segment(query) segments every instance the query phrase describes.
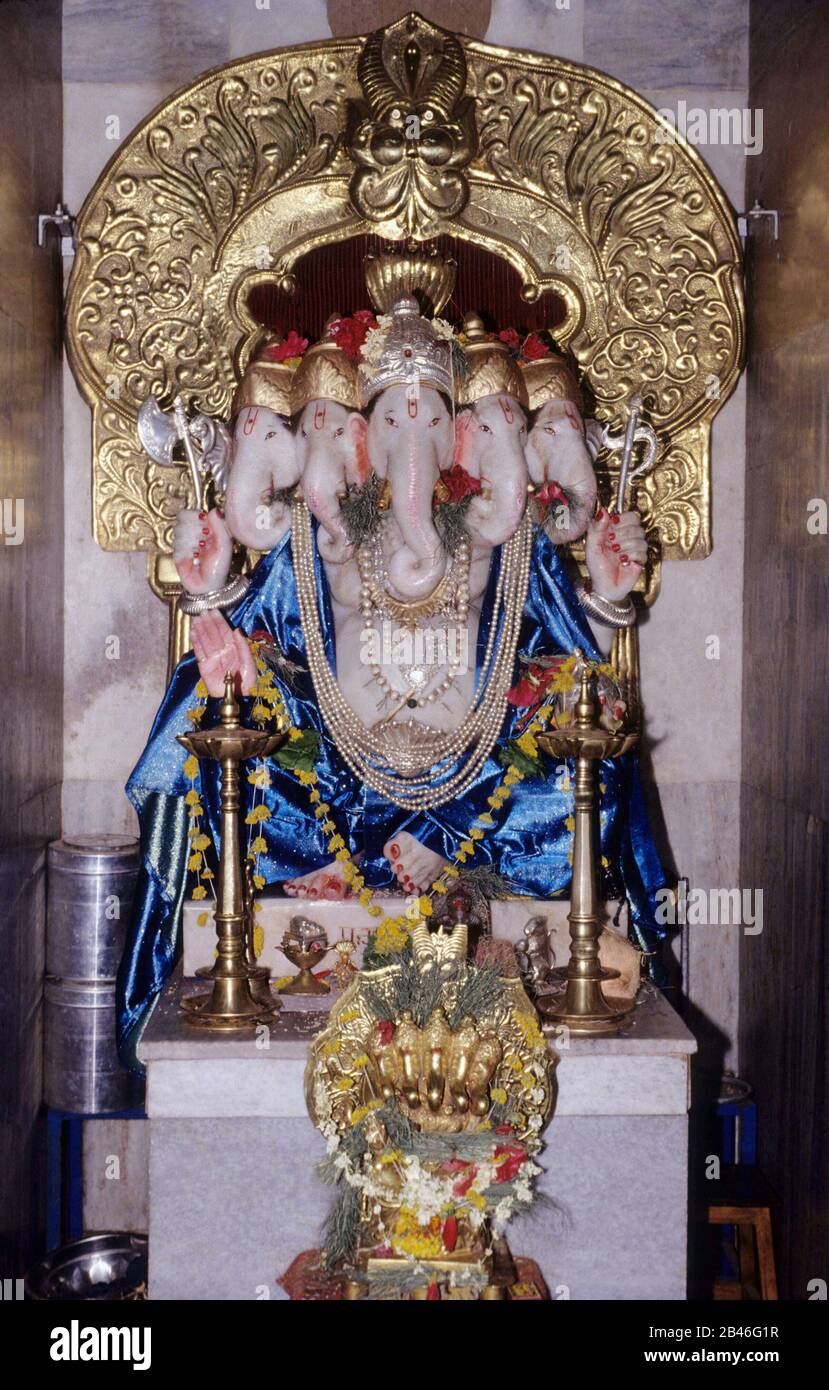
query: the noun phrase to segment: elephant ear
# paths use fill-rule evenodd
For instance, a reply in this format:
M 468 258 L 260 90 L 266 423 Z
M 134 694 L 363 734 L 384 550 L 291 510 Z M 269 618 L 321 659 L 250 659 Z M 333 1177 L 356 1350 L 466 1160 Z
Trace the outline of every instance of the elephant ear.
M 594 465 L 597 457 L 604 443 L 604 433 L 603 428 L 599 422 L 593 419 L 587 419 L 584 423 L 586 445 L 592 461 Z
M 367 482 L 373 471 L 367 445 L 368 423 L 360 412 L 356 411 L 349 417 L 348 428 L 354 447 L 354 457 L 353 464 L 347 470 L 347 482 L 351 485 L 360 487 Z

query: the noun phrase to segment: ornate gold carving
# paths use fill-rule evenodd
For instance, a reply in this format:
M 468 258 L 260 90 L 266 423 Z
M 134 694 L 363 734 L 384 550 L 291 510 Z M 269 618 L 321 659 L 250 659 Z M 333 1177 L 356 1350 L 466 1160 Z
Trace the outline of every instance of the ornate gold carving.
M 357 211 L 383 235 L 395 238 L 405 235 L 424 240 L 446 229 L 447 220 L 460 214 L 468 199 L 468 185 L 464 172 L 476 149 L 474 106 L 466 94 L 466 62 L 459 38 L 412 14 L 368 36 L 357 67 L 363 99 L 353 103 L 354 130 L 348 148 L 356 167 L 350 186 L 351 199 Z
M 708 437 L 711 421 L 737 381 L 743 354 L 741 256 L 731 210 L 701 158 L 677 136 L 669 144 L 652 108 L 637 94 L 598 72 L 556 59 L 459 39 L 417 19 L 417 54 L 405 55 L 412 36 L 405 19 L 366 40 L 334 41 L 254 57 L 205 75 L 163 104 L 124 144 L 93 190 L 79 219 L 79 246 L 66 310 L 71 367 L 94 411 L 94 535 L 106 549 L 169 550 L 173 516 L 186 501 L 186 481 L 160 471 L 142 455 L 133 424 L 139 404 L 151 390 L 167 405 L 177 393 L 204 414 L 227 417 L 235 387 L 262 332 L 244 305 L 252 285 L 274 279 L 289 291 L 296 264 L 310 249 L 372 230 L 399 240 L 410 230 L 422 238 L 439 228 L 506 258 L 519 271 L 529 301 L 551 289 L 563 298 L 568 312 L 556 335 L 580 365 L 583 387 L 600 421 L 620 430 L 630 397 L 638 393 L 664 447 L 653 473 L 637 485 L 637 498 L 665 558 L 700 558 L 710 550 Z M 405 114 L 421 119 L 421 142 L 400 165 L 381 160 L 405 147 Z
M 415 294 L 424 312 L 439 315 L 452 294 L 455 285 L 457 265 L 453 258 L 443 256 L 434 251 L 430 253 L 419 249 L 408 249 L 402 252 L 391 252 L 380 255 L 369 253 L 365 260 L 365 276 L 367 289 L 373 306 L 378 312 L 389 313 L 396 301 L 405 296 Z

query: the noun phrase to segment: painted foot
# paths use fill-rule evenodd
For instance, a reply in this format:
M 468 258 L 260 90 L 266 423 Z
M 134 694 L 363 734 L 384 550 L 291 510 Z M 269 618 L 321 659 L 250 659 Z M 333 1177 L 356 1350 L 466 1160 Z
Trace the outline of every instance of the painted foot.
M 409 832 L 403 831 L 386 843 L 383 853 L 390 862 L 400 885 L 408 892 L 424 892 L 442 871 L 446 861 L 438 854 L 421 845 Z
M 286 895 L 313 900 L 341 900 L 349 895 L 350 890 L 343 875 L 343 865 L 335 861 L 319 869 L 285 882 L 283 886 Z

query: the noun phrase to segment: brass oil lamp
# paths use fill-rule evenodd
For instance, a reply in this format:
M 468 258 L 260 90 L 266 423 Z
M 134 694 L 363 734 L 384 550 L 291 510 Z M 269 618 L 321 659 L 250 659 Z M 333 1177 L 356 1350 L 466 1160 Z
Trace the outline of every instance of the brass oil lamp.
M 239 717 L 240 709 L 234 695 L 234 677 L 227 672 L 219 725 L 210 729 L 177 736 L 178 742 L 198 758 L 210 758 L 221 763 L 221 835 L 215 924 L 217 936 L 217 960 L 207 975 L 213 980 L 211 993 L 188 996 L 181 1002 L 191 1026 L 222 1032 L 248 1028 L 267 1021 L 281 1005 L 271 994 L 269 984 L 263 992 L 260 968 L 253 961 L 249 944 L 252 904 L 243 886 L 240 841 L 240 785 L 239 764 L 247 759 L 267 757 L 285 741 L 285 731 L 274 734 L 242 727 Z

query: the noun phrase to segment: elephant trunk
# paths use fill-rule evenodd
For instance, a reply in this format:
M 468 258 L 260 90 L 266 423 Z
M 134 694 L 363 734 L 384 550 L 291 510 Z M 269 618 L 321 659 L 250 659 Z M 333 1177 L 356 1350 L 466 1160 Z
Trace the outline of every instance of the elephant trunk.
M 444 575 L 448 557 L 433 521 L 432 504 L 434 490 L 439 474 L 438 462 L 434 446 L 410 437 L 389 461 L 388 475 L 392 490 L 391 511 L 400 531 L 403 543 L 389 559 L 388 568 L 389 578 L 398 595 L 405 600 L 417 600 L 430 594 Z

